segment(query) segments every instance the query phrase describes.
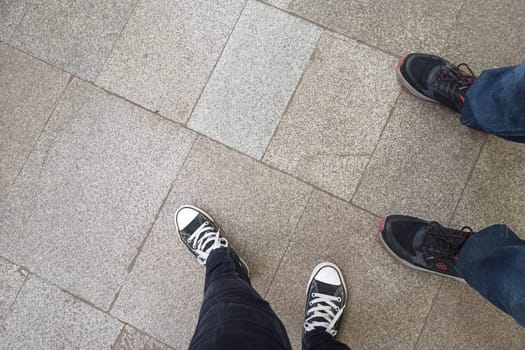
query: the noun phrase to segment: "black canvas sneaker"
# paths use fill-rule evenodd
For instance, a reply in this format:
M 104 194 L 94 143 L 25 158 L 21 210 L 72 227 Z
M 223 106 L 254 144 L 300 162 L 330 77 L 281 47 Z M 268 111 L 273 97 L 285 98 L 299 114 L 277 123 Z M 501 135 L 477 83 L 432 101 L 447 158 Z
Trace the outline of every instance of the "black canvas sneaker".
M 463 278 L 455 265 L 461 248 L 464 243 L 473 232 L 470 228 L 464 227 L 460 230 L 446 228 L 436 222 L 430 222 L 410 216 L 392 215 L 384 218 L 379 228 L 381 241 L 389 252 L 398 259 L 405 265 L 418 270 L 430 272 L 449 277 L 464 282 Z
M 464 104 L 464 97 L 467 90 L 473 83 L 476 77 L 472 71 L 467 65 L 463 63 L 456 66 L 438 56 L 419 53 L 412 53 L 404 56 L 400 59 L 396 71 L 397 77 L 402 86 L 412 94 L 424 100 L 433 102 L 440 103 L 460 113 Z
M 213 250 L 222 247 L 230 247 L 227 239 L 221 236 L 219 227 L 207 213 L 196 207 L 189 205 L 184 205 L 178 209 L 175 215 L 175 225 L 180 239 L 188 249 L 197 259 L 200 264 L 205 265 L 208 257 Z M 243 260 L 239 258 L 242 266 L 249 276 L 249 270 L 247 265 Z
M 347 289 L 341 272 L 337 266 L 331 263 L 326 262 L 320 264 L 315 267 L 308 282 L 306 300 L 303 338 L 309 332 L 318 329 L 324 330 L 335 337 L 339 328 L 340 323 L 346 304 Z

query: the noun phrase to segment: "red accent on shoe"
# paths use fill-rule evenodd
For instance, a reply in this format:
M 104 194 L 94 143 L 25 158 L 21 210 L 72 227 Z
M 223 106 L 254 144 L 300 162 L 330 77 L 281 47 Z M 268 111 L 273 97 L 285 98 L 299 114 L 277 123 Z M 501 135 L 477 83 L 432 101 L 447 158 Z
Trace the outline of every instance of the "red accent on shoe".
M 387 217 L 383 217 L 383 218 L 380 223 L 378 230 L 379 233 L 382 233 L 383 232 L 386 220 Z
M 399 69 L 404 62 L 408 54 L 406 54 L 402 56 L 398 62 L 396 68 L 398 68 Z
M 465 99 L 464 95 L 460 95 L 460 99 L 463 104 Z
M 447 264 L 441 262 L 437 262 L 436 264 L 435 262 L 435 267 L 440 270 L 445 271 L 449 270 L 448 269 L 448 265 L 445 265 Z

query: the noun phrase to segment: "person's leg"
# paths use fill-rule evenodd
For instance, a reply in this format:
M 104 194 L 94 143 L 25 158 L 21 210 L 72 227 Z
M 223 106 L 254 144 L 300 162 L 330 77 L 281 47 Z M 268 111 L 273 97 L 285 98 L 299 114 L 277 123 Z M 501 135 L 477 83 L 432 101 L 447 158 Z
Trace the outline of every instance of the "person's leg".
M 200 263 L 206 266 L 206 275 L 204 297 L 196 329 L 189 347 L 190 350 L 254 349 L 259 350 L 267 349 L 290 350 L 291 348 L 285 328 L 270 307 L 252 287 L 249 278 L 248 268 L 228 244 L 227 240 L 220 235 L 218 227 L 206 213 L 197 208 L 189 206 L 182 206 L 175 215 L 175 223 L 179 236 L 191 253 L 195 255 Z
M 499 68 L 483 71 L 466 92 L 464 106 L 461 112 L 461 121 L 464 125 L 517 142 L 525 142 L 525 62 L 519 66 Z
M 458 268 L 468 284 L 488 300 L 503 311 L 510 315 L 525 328 L 525 241 L 516 236 L 506 225 L 493 225 L 469 237 L 461 249 L 457 263 Z
M 457 66 L 438 56 L 420 53 L 411 53 L 402 57 L 399 62 L 396 71 L 399 82 L 410 93 L 421 99 L 442 104 L 461 114 L 461 122 L 466 126 L 516 142 L 525 142 L 525 62 L 519 66 L 486 70 L 477 78 L 467 65 L 461 64 Z
M 398 215 L 393 215 L 385 218 L 380 226 L 380 239 L 388 251 L 405 265 L 418 270 L 434 273 L 466 282 L 496 306 L 513 317 L 519 323 L 525 327 L 525 241 L 521 240 L 504 225 L 495 225 L 476 233 L 466 227 L 461 230 L 446 228 L 435 222 L 430 222 L 413 217 Z
M 344 310 L 346 306 L 347 289 L 341 272 L 336 265 L 329 263 L 321 263 L 314 268 L 308 283 L 305 310 L 305 318 L 302 341 L 302 350 L 350 350 L 348 346 L 337 341 L 336 337 Z

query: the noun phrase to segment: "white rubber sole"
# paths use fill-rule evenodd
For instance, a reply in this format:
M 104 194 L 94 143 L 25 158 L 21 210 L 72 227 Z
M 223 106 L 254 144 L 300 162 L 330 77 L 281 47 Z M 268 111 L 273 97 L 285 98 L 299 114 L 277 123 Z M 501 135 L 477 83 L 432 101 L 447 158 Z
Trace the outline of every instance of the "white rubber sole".
M 306 288 L 305 295 L 308 296 L 308 290 L 314 278 L 321 269 L 328 266 L 333 268 L 337 271 L 341 278 L 341 280 L 345 293 L 345 297 L 347 298 L 348 295 L 347 288 L 345 281 L 344 276 L 338 266 L 332 263 L 328 262 L 324 262 L 317 265 L 316 265 L 312 273 L 311 274 Z M 345 306 L 346 304 L 346 300 L 345 301 Z
M 386 250 L 397 260 L 402 264 L 409 268 L 424 272 L 426 273 L 430 273 L 444 277 L 447 277 L 455 280 L 459 282 L 466 283 L 466 281 L 462 278 L 456 277 L 449 275 L 443 274 L 422 268 L 415 265 L 411 264 L 406 261 L 402 259 L 396 254 L 392 251 L 384 240 L 382 236 L 381 232 L 379 232 L 379 239 Z
M 180 207 L 179 207 L 174 215 L 174 223 L 176 230 L 177 235 L 179 239 L 184 246 L 186 246 L 186 244 L 183 240 L 180 234 L 177 223 L 177 215 L 182 209 L 187 208 L 192 209 L 198 212 L 203 214 L 207 219 L 207 220 L 211 222 L 218 227 L 220 226 L 217 224 L 208 213 L 201 209 L 197 207 L 190 205 L 184 205 Z M 248 276 L 250 276 L 250 272 L 248 264 L 240 257 L 239 258 L 244 265 L 246 267 Z M 229 241 L 228 244 L 230 244 Z

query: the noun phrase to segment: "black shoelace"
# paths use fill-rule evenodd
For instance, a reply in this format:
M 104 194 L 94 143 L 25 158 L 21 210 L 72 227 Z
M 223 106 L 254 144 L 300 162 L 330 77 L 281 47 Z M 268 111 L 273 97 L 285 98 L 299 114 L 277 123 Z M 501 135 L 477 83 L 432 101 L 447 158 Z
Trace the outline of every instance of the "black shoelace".
M 432 82 L 438 90 L 442 92 L 446 96 L 451 99 L 456 99 L 461 98 L 472 84 L 476 77 L 470 67 L 466 63 L 462 63 L 456 66 L 448 64 L 441 69 Z M 463 66 L 467 71 L 461 70 Z
M 423 248 L 430 254 L 436 257 L 453 257 L 457 255 L 461 247 L 466 240 L 473 232 L 473 231 L 470 227 L 466 226 L 459 230 L 452 229 L 443 227 L 443 226 L 436 222 L 431 222 L 428 228 L 423 244 Z

